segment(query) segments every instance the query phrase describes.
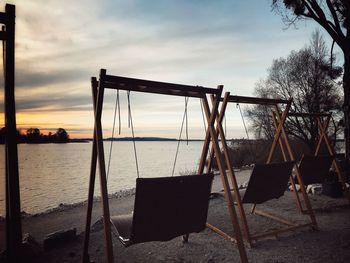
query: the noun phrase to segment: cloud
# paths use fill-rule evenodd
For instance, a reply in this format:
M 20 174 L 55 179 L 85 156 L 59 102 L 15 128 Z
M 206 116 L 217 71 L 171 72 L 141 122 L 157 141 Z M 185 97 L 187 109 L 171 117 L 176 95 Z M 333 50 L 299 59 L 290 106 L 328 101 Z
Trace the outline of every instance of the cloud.
M 270 1 L 188 0 L 172 1 L 168 0 L 150 1 L 132 0 L 128 1 L 114 0 L 97 1 L 93 0 L 75 1 L 35 0 L 37 1 L 8 1 L 17 5 L 16 28 L 16 88 L 17 110 L 24 113 L 37 112 L 41 114 L 42 123 L 54 122 L 48 113 L 55 114 L 61 113 L 66 117 L 62 121 L 68 125 L 75 122 L 84 111 L 86 126 L 90 125 L 92 112 L 90 82 L 90 76 L 98 76 L 99 68 L 106 68 L 108 74 L 118 75 L 177 83 L 215 87 L 220 84 L 224 84 L 227 90 L 235 94 L 251 95 L 256 81 L 263 77 L 274 58 L 287 55 L 291 50 L 301 48 L 307 40 L 313 27 L 284 31 L 281 19 L 270 11 Z M 183 99 L 161 96 L 147 96 L 140 94 L 134 94 L 133 101 L 135 116 L 143 121 L 147 117 L 160 128 L 162 122 L 168 125 L 183 111 Z M 106 120 L 110 121 L 114 106 L 114 92 L 108 92 L 105 100 Z M 200 106 L 194 110 L 200 120 Z M 84 125 L 82 119 L 78 125 Z M 124 97 L 121 103 L 126 103 Z

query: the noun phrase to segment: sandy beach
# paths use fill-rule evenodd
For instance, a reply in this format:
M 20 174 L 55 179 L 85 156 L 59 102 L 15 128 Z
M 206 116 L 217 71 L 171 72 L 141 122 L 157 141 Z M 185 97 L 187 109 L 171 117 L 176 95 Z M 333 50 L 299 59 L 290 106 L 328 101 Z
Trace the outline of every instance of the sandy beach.
M 315 231 L 307 228 L 260 240 L 254 244 L 253 248 L 246 248 L 249 262 L 349 262 L 350 254 L 350 208 L 345 198 L 332 198 L 321 195 L 309 195 L 312 205 L 315 210 L 319 231 Z M 115 237 L 113 246 L 115 262 L 239 262 L 239 254 L 236 245 L 226 240 L 207 228 L 200 233 L 190 235 L 189 243 L 183 244 L 180 237 L 167 242 L 151 242 L 124 248 Z M 35 258 L 34 262 L 81 262 L 86 212 L 86 203 L 67 206 L 63 206 L 53 211 L 33 216 L 23 216 L 23 233 L 30 233 L 41 245 L 47 234 L 62 230 L 77 228 L 77 237 L 48 251 L 42 251 L 39 257 Z M 220 177 L 216 176 L 213 183 L 212 192 L 218 193 L 210 199 L 210 206 L 208 216 L 208 222 L 218 226 L 233 235 L 223 195 Z M 91 233 L 89 254 L 92 262 L 106 262 L 103 228 L 100 220 L 102 211 L 100 201 L 95 201 L 93 215 L 93 225 Z M 300 214 L 297 210 L 291 192 L 286 191 L 284 196 L 277 200 L 272 200 L 258 207 L 262 209 L 275 213 L 296 222 L 309 222 L 309 217 Z M 247 214 L 248 222 L 252 233 L 260 233 L 266 230 L 279 229 L 280 225 L 273 221 L 260 216 Z M 128 213 L 132 210 L 134 195 L 110 198 L 110 208 L 111 214 Z M 239 184 L 243 183 L 249 178 L 250 170 L 243 170 L 238 173 Z M 3 219 L 0 223 L 1 238 L 0 243 L 0 249 L 4 250 L 5 224 Z

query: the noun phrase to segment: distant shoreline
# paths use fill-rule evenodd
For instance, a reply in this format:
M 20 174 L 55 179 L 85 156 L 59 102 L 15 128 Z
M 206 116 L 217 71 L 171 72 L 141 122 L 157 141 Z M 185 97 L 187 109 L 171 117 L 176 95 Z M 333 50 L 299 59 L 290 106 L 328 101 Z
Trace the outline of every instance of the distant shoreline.
M 112 138 L 111 137 L 103 139 L 103 141 L 134 141 L 132 140 L 139 141 L 147 141 L 151 142 L 158 141 L 171 141 L 178 142 L 179 140 L 174 138 L 154 137 L 139 137 L 131 138 L 133 137 L 128 137 Z M 56 144 L 77 143 L 88 143 L 93 141 L 93 139 L 91 138 L 76 138 L 72 139 L 68 139 L 70 140 L 66 142 L 59 142 L 41 141 L 31 142 L 19 141 L 16 143 L 21 144 L 52 144 L 52 143 Z M 227 141 L 240 142 L 255 141 L 254 139 L 226 139 Z M 197 141 L 204 141 L 204 139 L 181 139 L 180 141 L 196 142 Z M 0 144 L 5 144 L 2 142 L 0 142 Z

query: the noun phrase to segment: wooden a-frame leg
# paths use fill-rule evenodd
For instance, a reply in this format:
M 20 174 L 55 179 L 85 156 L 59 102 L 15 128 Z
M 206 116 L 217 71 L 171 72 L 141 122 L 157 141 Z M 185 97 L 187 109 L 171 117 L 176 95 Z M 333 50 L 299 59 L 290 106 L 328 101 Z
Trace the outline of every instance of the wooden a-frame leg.
M 102 200 L 103 212 L 103 218 L 106 248 L 107 262 L 110 263 L 114 262 L 113 253 L 113 248 L 111 232 L 110 217 L 108 195 L 107 184 L 105 163 L 104 154 L 103 139 L 101 119 L 103 103 L 104 91 L 103 81 L 105 74 L 106 76 L 106 71 L 102 69 L 100 73 L 100 77 L 96 107 L 95 120 L 95 128 L 97 148 L 100 179 L 101 196 Z
M 292 187 L 293 193 L 293 197 L 297 206 L 299 210 L 299 211 L 303 211 L 302 205 L 296 187 L 293 176 L 292 175 L 289 179 L 289 181 Z M 287 153 L 281 137 L 280 135 L 279 140 L 279 144 L 283 155 L 284 161 L 288 161 Z M 272 111 L 272 116 L 275 129 L 277 130 L 279 126 L 278 120 L 276 120 L 276 114 L 280 114 L 279 113 L 275 113 L 275 111 Z M 283 123 L 282 126 L 282 136 L 285 137 L 286 137 L 286 135 L 284 129 Z M 279 109 L 277 108 L 276 108 L 277 110 Z
M 298 165 L 295 163 L 295 169 L 298 182 L 300 186 L 300 189 L 306 206 L 307 212 L 310 218 L 313 225 L 313 227 L 316 231 L 318 228 L 316 218 L 306 191 L 305 185 L 304 185 Z M 286 146 L 290 160 L 294 161 L 295 162 L 296 160 L 295 156 L 290 144 L 286 133 L 283 127 L 283 125 L 287 116 L 287 113 L 289 111 L 289 107 L 286 113 L 286 109 L 281 117 L 279 113 L 280 112 L 278 107 L 276 104 L 276 112 L 277 122 L 280 124 L 281 128 L 282 137 Z M 298 195 L 297 191 L 294 194 Z
M 212 107 L 212 112 L 210 113 L 209 105 L 207 99 L 203 97 L 204 110 L 207 120 L 208 124 L 208 128 L 207 132 L 209 132 L 211 140 L 213 144 L 217 163 L 219 168 L 220 174 L 224 189 L 225 197 L 227 204 L 231 220 L 235 235 L 240 256 L 241 262 L 248 262 L 245 248 L 239 224 L 237 215 L 235 210 L 234 203 L 232 196 L 230 192 L 230 188 L 221 156 L 218 140 L 218 137 L 215 130 L 214 124 L 218 111 L 219 102 L 221 94 L 215 98 L 215 102 Z
M 96 174 L 97 160 L 97 151 L 95 126 L 94 128 L 93 143 L 92 150 L 89 183 L 88 201 L 87 210 L 86 221 L 84 241 L 83 256 L 82 262 L 85 263 L 90 263 L 90 260 L 88 252 L 90 235 L 91 220 L 92 214 L 93 203 L 93 199 L 95 183 Z M 96 78 L 92 78 L 91 82 L 92 86 L 93 101 L 94 113 L 96 109 L 97 93 L 98 84 Z
M 243 229 L 244 237 L 250 247 L 252 246 L 252 242 L 248 224 L 246 216 L 242 202 L 241 196 L 240 196 L 238 184 L 234 173 L 233 166 L 231 159 L 229 155 L 229 151 L 226 140 L 224 132 L 222 126 L 222 122 L 224 117 L 228 102 L 229 92 L 226 92 L 222 103 L 219 116 L 216 117 L 216 132 L 219 137 L 220 135 L 221 142 L 223 149 L 226 166 L 229 173 L 229 177 L 233 188 L 233 194 L 235 198 L 240 215 L 241 220 L 243 225 Z M 211 95 L 211 100 L 214 105 L 215 98 Z M 215 151 L 212 149 L 212 153 Z M 212 158 L 214 157 L 210 156 Z

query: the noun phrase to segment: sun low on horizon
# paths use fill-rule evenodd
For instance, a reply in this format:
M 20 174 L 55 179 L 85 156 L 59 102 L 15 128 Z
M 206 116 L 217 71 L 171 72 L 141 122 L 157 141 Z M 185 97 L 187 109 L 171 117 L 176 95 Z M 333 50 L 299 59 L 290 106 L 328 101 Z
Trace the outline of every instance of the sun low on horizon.
M 301 24 L 297 30 L 292 28 L 286 30 L 281 18 L 271 10 L 271 1 L 266 0 L 232 1 L 227 0 L 211 1 L 146 1 L 115 1 L 111 0 L 97 1 L 87 0 L 65 1 L 19 1 L 7 1 L 16 5 L 16 70 L 15 82 L 17 118 L 17 128 L 24 132 L 31 127 L 39 128 L 43 133 L 54 132 L 59 128 L 66 129 L 71 138 L 92 138 L 94 117 L 92 103 L 90 81 L 92 76 L 98 77 L 100 68 L 105 68 L 109 74 L 144 79 L 209 87 L 214 88 L 222 84 L 225 90 L 237 95 L 252 96 L 256 82 L 267 75 L 267 70 L 274 59 L 288 55 L 290 51 L 302 48 L 307 42 L 314 28 L 312 25 Z M 132 100 L 138 136 L 177 138 L 184 108 L 183 98 L 171 98 L 164 96 L 146 96 L 134 93 Z M 116 92 L 109 92 L 105 97 L 103 121 L 105 137 L 109 137 L 112 132 Z M 191 138 L 203 138 L 203 125 L 199 102 L 191 102 L 190 121 Z M 244 133 L 237 111 L 226 123 L 231 130 L 231 137 L 241 138 Z M 127 113 L 126 96 L 122 93 L 121 97 L 123 125 L 122 134 L 116 136 L 130 136 L 126 119 Z M 3 113 L 3 90 L 1 90 L 1 109 Z M 0 124 L 5 123 L 1 114 Z

